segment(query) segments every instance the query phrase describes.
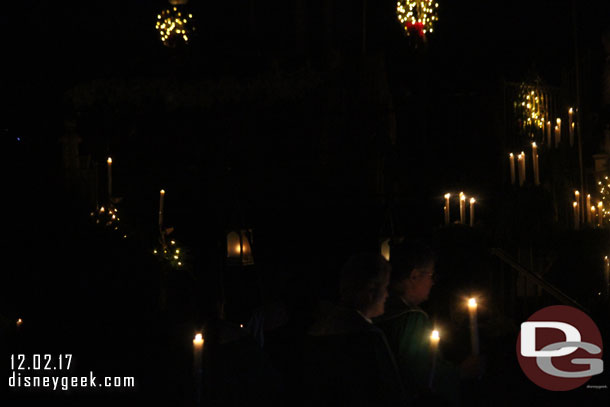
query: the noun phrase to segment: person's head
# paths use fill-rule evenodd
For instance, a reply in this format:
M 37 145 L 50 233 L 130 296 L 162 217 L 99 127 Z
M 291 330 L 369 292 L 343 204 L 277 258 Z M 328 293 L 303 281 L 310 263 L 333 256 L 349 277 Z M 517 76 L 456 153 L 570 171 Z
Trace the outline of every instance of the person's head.
M 340 294 L 342 303 L 355 308 L 368 318 L 372 318 L 383 314 L 385 301 L 387 297 L 387 288 L 389 281 L 391 270 L 390 264 L 379 254 L 367 253 L 363 253 L 351 257 L 344 265 L 341 271 L 340 284 Z
M 427 300 L 434 282 L 433 275 L 434 277 L 435 260 L 433 251 L 426 245 L 419 241 L 406 241 L 391 248 L 391 254 L 392 274 L 389 286 L 389 289 L 392 294 L 399 295 L 412 304 L 417 305 Z

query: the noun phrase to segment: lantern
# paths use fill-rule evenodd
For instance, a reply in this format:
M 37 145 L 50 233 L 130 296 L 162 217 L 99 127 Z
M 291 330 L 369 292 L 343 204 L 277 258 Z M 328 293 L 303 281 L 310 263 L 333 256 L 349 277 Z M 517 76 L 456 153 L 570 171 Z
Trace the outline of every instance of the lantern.
M 184 6 L 188 0 L 169 0 L 171 7 L 162 11 L 158 14 L 155 28 L 159 32 L 160 38 L 164 45 L 172 48 L 182 44 L 188 44 L 191 35 L 195 28 L 192 23 L 193 15 L 186 10 Z
M 227 244 L 226 250 L 228 263 L 234 265 L 250 265 L 254 264 L 254 260 L 251 246 L 252 240 L 252 229 L 247 230 L 243 229 L 239 231 L 231 231 L 226 234 Z
M 439 4 L 432 0 L 398 0 L 396 10 L 397 16 L 407 35 L 415 35 L 425 40 L 426 33 L 433 33 L 433 23 L 438 20 L 436 13 Z
M 381 254 L 385 259 L 385 260 L 389 262 L 390 260 L 390 240 L 389 238 L 384 240 L 381 243 Z

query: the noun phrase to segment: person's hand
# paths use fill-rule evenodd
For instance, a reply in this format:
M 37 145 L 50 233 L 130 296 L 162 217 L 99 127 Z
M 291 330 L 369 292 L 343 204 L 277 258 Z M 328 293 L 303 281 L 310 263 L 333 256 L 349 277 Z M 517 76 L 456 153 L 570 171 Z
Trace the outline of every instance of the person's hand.
M 471 355 L 463 361 L 460 365 L 460 378 L 467 380 L 477 378 L 483 375 L 485 371 L 485 367 L 486 363 L 485 358 L 481 356 Z

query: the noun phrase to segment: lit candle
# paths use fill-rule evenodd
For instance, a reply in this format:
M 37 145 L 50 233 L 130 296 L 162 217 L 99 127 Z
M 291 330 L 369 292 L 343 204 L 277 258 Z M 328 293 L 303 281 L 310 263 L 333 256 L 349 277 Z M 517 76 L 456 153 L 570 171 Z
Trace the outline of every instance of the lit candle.
M 159 224 L 159 227 L 162 228 L 163 220 L 164 200 L 165 192 L 162 188 L 160 191 L 159 216 L 158 221 Z
M 547 121 L 546 126 L 547 132 L 546 130 L 547 136 L 547 143 L 549 148 L 553 147 L 552 146 L 553 135 L 551 129 L 551 121 Z
M 460 223 L 465 224 L 465 200 L 466 198 L 463 192 L 460 192 L 459 196 L 460 204 Z
M 558 118 L 556 120 L 557 125 L 556 126 L 556 147 L 558 147 L 561 141 L 561 120 L 562 119 Z
M 587 208 L 591 208 L 591 195 L 589 194 L 587 194 L 586 198 L 586 202 L 585 211 Z M 587 211 L 587 213 L 586 220 L 589 225 L 592 221 L 591 214 L 591 212 Z M 594 215 L 595 211 L 593 208 L 593 213 Z
M 596 222 L 595 223 L 596 213 L 596 207 L 594 206 L 589 207 L 591 208 L 590 217 L 590 221 L 593 226 L 595 226 Z
M 518 157 L 519 171 L 519 186 L 523 186 L 526 176 L 526 170 L 525 161 L 526 157 L 524 152 L 521 152 Z
M 470 201 L 470 225 L 472 228 L 474 224 L 475 212 L 475 202 L 476 202 L 475 198 L 471 198 Z
M 478 356 L 479 354 L 479 339 L 478 335 L 477 312 L 477 302 L 475 298 L 470 298 L 468 301 L 469 316 L 470 322 L 471 349 L 473 355 Z
M 603 225 L 603 220 L 604 214 L 603 203 L 600 201 L 599 200 L 597 207 L 598 208 L 597 212 L 598 220 L 597 222 L 600 227 Z
M 450 222 L 450 197 L 451 197 L 450 193 L 447 193 L 444 195 L 445 201 L 444 213 L 445 217 L 445 223 L 447 226 Z
M 509 156 L 510 170 L 511 184 L 514 185 L 515 183 L 515 167 L 514 154 L 510 152 Z
M 579 229 L 579 213 L 578 204 L 575 200 L 573 203 L 573 207 L 574 211 L 573 210 L 574 222 L 574 229 L 577 230 Z
M 24 321 L 20 318 L 18 318 L 16 322 L 16 325 L 18 328 L 22 326 L 23 322 Z
M 606 255 L 604 259 L 605 260 L 604 281 L 605 285 L 604 289 L 606 297 L 607 296 L 609 296 L 610 292 L 610 259 Z
M 195 385 L 195 395 L 196 405 L 201 405 L 202 391 L 202 358 L 204 343 L 204 339 L 201 333 L 197 333 L 193 340 L 193 369 Z
M 574 144 L 574 122 L 572 119 L 574 115 L 574 109 L 570 108 L 570 110 L 568 110 L 568 121 L 570 128 L 568 129 L 570 133 L 570 146 L 571 148 Z
M 580 208 L 581 203 L 580 198 L 580 194 L 578 190 L 575 190 L 574 195 L 575 195 L 575 199 L 579 206 Z
M 432 388 L 433 386 L 434 377 L 437 357 L 440 338 L 439 332 L 437 330 L 433 330 L 430 336 L 430 345 L 431 363 L 431 367 L 429 379 L 429 388 Z
M 537 187 L 540 183 L 539 180 L 539 176 L 538 159 L 537 146 L 535 142 L 533 142 L 532 145 L 532 159 L 534 174 L 534 182 Z
M 107 161 L 108 167 L 107 165 L 108 179 L 108 191 L 109 201 L 111 200 L 112 196 L 112 158 L 110 157 L 108 157 Z

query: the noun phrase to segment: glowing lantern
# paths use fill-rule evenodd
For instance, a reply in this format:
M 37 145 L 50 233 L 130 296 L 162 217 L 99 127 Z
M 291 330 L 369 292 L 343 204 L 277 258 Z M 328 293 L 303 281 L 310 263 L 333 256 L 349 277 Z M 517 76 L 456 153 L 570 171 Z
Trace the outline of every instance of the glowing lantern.
M 426 33 L 432 33 L 434 22 L 439 20 L 436 14 L 439 5 L 433 0 L 398 0 L 396 8 L 398 19 L 408 35 L 416 35 L 425 40 Z
M 164 45 L 170 47 L 175 47 L 180 44 L 188 44 L 190 36 L 195 29 L 192 23 L 193 15 L 186 11 L 184 6 L 188 0 L 168 0 L 172 7 L 162 11 L 157 15 L 156 28 Z
M 250 228 L 249 230 L 231 231 L 227 234 L 227 259 L 230 264 L 241 265 L 252 265 L 254 262 L 251 246 L 252 236 L 252 231 Z
M 390 259 L 390 239 L 386 239 L 382 241 L 381 246 L 381 254 L 389 263 Z

